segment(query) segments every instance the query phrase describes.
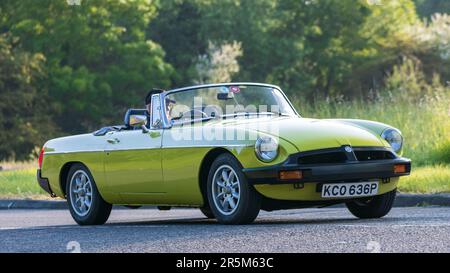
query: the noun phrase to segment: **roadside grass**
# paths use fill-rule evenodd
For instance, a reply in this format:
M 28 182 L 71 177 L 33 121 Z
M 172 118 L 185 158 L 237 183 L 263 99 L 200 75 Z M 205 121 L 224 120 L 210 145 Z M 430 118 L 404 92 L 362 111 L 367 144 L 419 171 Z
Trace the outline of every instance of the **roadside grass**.
M 32 199 L 48 199 L 49 195 L 44 191 L 40 187 L 37 182 L 36 177 L 36 169 L 21 169 L 17 170 L 1 171 L 0 174 L 0 199 L 25 199 L 23 198 Z
M 412 172 L 410 176 L 401 178 L 398 190 L 405 193 L 427 193 L 431 194 L 440 193 L 450 193 L 450 165 L 438 165 L 434 166 L 429 166 L 414 168 L 413 166 Z
M 450 193 L 450 165 L 438 165 L 432 166 L 417 167 L 413 168 L 411 176 L 401 178 L 398 190 L 404 193 Z M 36 180 L 36 169 L 26 169 L 24 170 L 13 170 L 0 172 L 0 199 L 50 199 L 49 195 L 40 188 Z
M 0 170 L 6 171 L 11 170 L 22 170 L 35 168 L 37 165 L 37 160 L 33 160 L 31 161 L 20 162 L 14 161 L 0 161 Z

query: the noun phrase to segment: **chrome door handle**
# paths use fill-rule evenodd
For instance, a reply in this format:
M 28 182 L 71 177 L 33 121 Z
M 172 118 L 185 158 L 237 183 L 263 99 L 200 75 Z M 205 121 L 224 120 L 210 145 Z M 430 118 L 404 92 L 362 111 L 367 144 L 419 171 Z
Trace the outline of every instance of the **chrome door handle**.
M 121 141 L 119 139 L 115 138 L 111 139 L 107 139 L 107 142 L 111 144 L 117 144 Z

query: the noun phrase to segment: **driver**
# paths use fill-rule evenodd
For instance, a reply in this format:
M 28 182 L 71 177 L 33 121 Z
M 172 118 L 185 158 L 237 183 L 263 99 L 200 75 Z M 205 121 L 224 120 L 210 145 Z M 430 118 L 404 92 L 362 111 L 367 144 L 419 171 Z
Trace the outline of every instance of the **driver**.
M 166 115 L 169 122 L 170 123 L 172 119 L 171 114 L 174 107 L 176 103 L 176 101 L 167 97 L 165 102 L 166 106 L 165 112 L 166 110 Z

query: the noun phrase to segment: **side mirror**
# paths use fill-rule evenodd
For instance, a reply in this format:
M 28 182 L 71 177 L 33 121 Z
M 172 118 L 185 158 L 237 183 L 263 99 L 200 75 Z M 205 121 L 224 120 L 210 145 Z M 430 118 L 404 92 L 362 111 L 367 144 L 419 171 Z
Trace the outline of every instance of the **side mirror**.
M 147 124 L 147 116 L 143 115 L 131 115 L 129 120 L 129 124 L 127 124 L 131 127 L 139 127 L 146 126 Z
M 125 113 L 124 123 L 128 129 L 131 129 L 137 127 L 141 127 L 145 133 L 147 130 L 146 126 L 148 121 L 147 113 L 147 109 L 130 109 Z

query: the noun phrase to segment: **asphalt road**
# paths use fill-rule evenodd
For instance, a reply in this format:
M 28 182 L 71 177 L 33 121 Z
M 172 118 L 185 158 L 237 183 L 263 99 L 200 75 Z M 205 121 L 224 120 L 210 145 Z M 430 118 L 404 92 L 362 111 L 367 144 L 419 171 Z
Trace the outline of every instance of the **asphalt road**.
M 312 209 L 271 212 L 262 212 L 254 224 L 245 226 L 222 226 L 211 220 L 205 219 L 199 211 L 194 209 L 176 209 L 169 211 L 160 211 L 153 209 L 126 210 L 126 209 L 113 210 L 107 225 L 95 227 L 80 227 L 75 224 L 66 210 L 0 210 L 0 252 L 70 252 L 74 251 L 89 252 L 450 252 L 450 208 L 440 207 L 415 207 L 413 208 L 394 208 L 386 218 L 374 220 L 360 220 L 355 218 L 344 208 Z

